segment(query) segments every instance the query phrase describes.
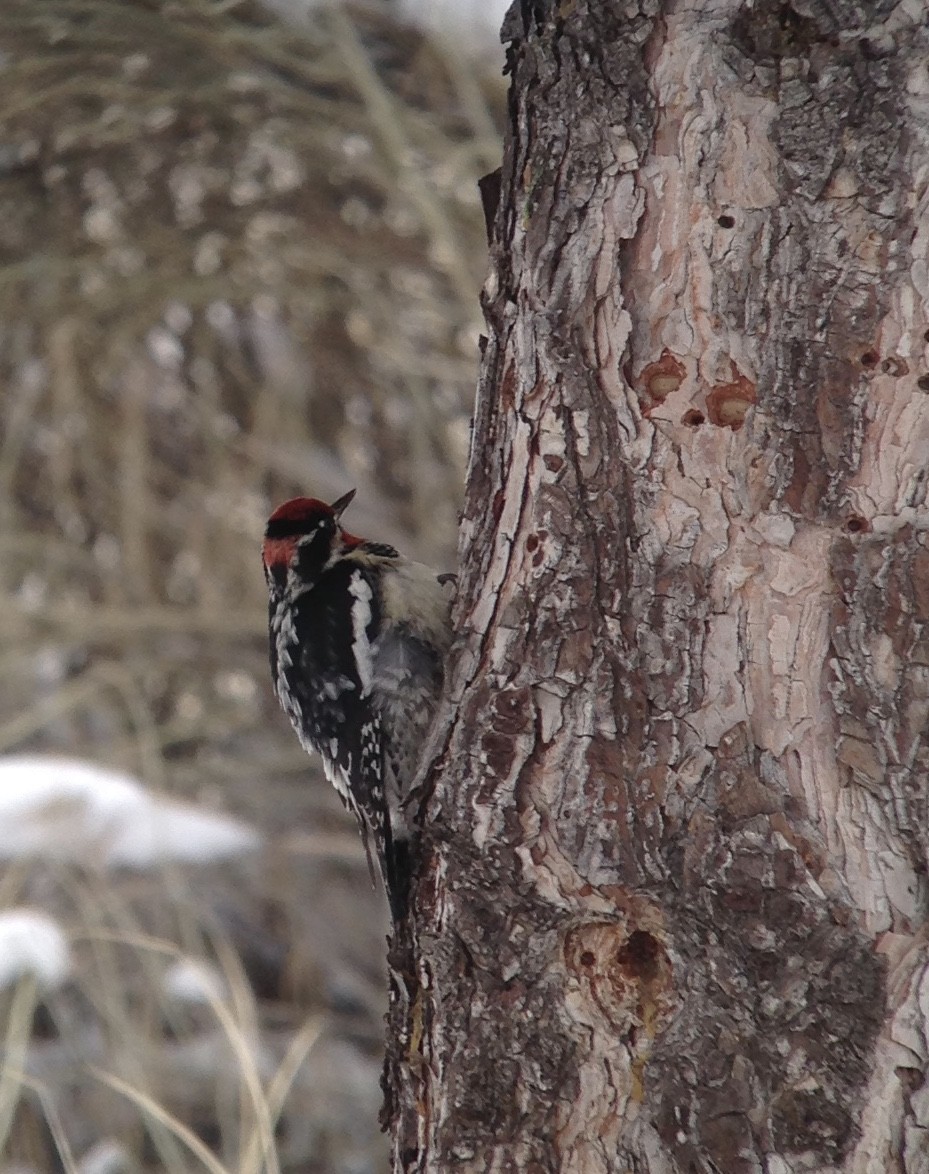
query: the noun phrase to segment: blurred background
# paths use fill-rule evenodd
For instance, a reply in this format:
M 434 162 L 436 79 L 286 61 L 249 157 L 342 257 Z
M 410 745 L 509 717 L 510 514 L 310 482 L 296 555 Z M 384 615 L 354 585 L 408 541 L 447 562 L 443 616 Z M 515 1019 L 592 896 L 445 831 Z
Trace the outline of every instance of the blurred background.
M 277 0 L 0 0 L 0 936 L 0 1172 L 124 1174 L 139 1171 L 362 1173 L 386 1169 L 387 1146 L 377 1127 L 385 988 L 383 894 L 372 892 L 359 838 L 317 765 L 304 755 L 271 694 L 266 655 L 266 600 L 258 553 L 265 518 L 275 503 L 299 493 L 331 499 L 356 486 L 350 529 L 392 542 L 443 569 L 453 569 L 481 323 L 477 296 L 487 262 L 477 179 L 500 164 L 504 87 L 498 34 L 504 3 L 376 0 L 350 5 Z

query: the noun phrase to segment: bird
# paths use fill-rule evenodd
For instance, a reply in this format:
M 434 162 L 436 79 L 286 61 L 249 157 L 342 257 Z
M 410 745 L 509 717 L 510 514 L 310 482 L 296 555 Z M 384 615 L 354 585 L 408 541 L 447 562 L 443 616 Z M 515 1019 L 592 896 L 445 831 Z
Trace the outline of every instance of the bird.
M 360 538 L 343 529 L 341 517 L 355 496 L 354 488 L 331 504 L 315 498 L 296 497 L 276 507 L 268 519 L 261 553 L 268 590 L 270 664 L 274 691 L 305 750 L 320 755 L 325 774 L 358 822 L 373 882 L 377 862 L 395 923 L 406 915 L 413 830 L 409 802 L 423 746 L 443 688 L 446 661 L 452 641 L 448 576 L 406 557 L 390 544 Z

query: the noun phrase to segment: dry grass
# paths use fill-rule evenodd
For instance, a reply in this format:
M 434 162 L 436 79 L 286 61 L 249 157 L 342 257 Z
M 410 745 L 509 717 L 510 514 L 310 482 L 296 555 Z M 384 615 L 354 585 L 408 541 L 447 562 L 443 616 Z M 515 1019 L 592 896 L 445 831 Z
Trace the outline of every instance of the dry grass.
M 352 830 L 280 718 L 266 682 L 264 596 L 256 548 L 269 506 L 296 491 L 333 496 L 358 485 L 351 523 L 450 566 L 468 433 L 485 250 L 475 179 L 500 161 L 495 125 L 499 95 L 434 46 L 369 10 L 322 12 L 306 30 L 287 29 L 249 4 L 178 0 L 5 0 L 0 35 L 0 205 L 0 752 L 61 752 L 131 770 L 153 786 L 245 817 L 269 833 L 267 851 L 240 866 L 116 878 L 49 863 L 0 872 L 0 907 L 26 903 L 50 909 L 69 930 L 76 967 L 72 984 L 44 995 L 27 979 L 7 995 L 0 1093 L 0 1157 L 39 1171 L 347 1171 L 379 1168 L 384 1152 L 376 1133 L 383 916 Z M 222 973 L 225 993 L 192 1012 L 164 994 L 164 970 L 178 956 L 206 959 Z M 123 1147 L 107 1166 L 104 1141 Z

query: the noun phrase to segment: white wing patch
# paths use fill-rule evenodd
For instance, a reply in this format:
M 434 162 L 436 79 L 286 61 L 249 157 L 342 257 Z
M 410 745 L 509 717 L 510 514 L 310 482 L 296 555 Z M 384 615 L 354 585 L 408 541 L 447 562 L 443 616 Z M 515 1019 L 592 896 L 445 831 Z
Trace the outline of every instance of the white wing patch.
M 275 634 L 277 655 L 279 664 L 282 668 L 289 668 L 293 666 L 293 660 L 291 654 L 291 649 L 297 646 L 297 640 L 292 610 L 288 607 L 279 607 L 272 619 L 272 627 Z
M 320 755 L 326 777 L 333 786 L 342 800 L 352 813 L 358 817 L 358 811 L 353 799 L 348 771 L 326 755 Z
M 354 660 L 361 685 L 361 696 L 366 696 L 370 693 L 373 681 L 373 662 L 371 646 L 367 633 L 367 628 L 371 621 L 372 615 L 371 609 L 372 591 L 363 574 L 356 570 L 350 577 L 349 591 L 354 600 L 351 610 Z
M 355 690 L 355 683 L 343 673 L 333 678 L 322 681 L 317 693 L 319 699 L 337 700 L 345 692 L 349 692 Z

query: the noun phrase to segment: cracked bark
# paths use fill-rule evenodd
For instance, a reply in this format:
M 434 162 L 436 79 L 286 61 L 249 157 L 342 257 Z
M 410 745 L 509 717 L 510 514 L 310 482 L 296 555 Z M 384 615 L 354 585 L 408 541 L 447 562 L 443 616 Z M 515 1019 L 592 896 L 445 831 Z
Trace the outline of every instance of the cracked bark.
M 929 676 L 929 264 L 929 33 L 923 4 L 826 0 L 760 5 L 735 0 L 525 3 L 510 13 L 510 122 L 484 302 L 488 325 L 462 534 L 458 648 L 427 787 L 423 860 L 408 939 L 395 945 L 387 1108 L 397 1171 L 887 1172 L 929 1172 L 929 962 L 926 909 Z

